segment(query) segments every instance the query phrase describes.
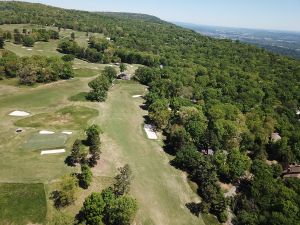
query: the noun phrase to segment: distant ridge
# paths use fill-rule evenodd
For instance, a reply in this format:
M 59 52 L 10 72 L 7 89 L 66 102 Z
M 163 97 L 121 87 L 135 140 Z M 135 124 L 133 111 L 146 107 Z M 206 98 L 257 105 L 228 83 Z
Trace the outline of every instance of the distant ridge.
M 190 23 L 178 22 L 172 22 L 177 25 L 185 28 L 190 29 L 199 33 L 205 35 L 220 39 L 228 39 L 240 41 L 246 43 L 253 44 L 273 52 L 281 54 L 300 59 L 300 32 L 292 31 L 266 30 L 261 29 L 245 28 L 236 28 L 216 26 L 203 25 L 199 25 Z

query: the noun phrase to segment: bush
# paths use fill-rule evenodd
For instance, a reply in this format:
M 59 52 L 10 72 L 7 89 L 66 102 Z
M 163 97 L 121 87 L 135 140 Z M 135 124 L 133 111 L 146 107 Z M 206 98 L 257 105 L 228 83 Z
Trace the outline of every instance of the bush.
M 69 54 L 67 54 L 61 57 L 63 61 L 68 62 L 74 61 L 75 57 L 76 56 Z
M 87 189 L 90 185 L 92 181 L 92 175 L 93 177 L 91 170 L 87 164 L 83 164 L 82 166 L 81 164 L 81 169 L 80 182 L 80 186 L 85 189 Z
M 33 47 L 35 42 L 35 40 L 30 36 L 24 36 L 23 39 L 23 45 L 27 47 Z
M 59 190 L 53 192 L 51 197 L 54 201 L 55 207 L 59 208 L 67 206 L 73 204 L 76 199 L 76 194 L 78 185 L 78 181 L 77 178 L 71 175 L 65 175 L 67 176 L 63 176 L 59 186 Z

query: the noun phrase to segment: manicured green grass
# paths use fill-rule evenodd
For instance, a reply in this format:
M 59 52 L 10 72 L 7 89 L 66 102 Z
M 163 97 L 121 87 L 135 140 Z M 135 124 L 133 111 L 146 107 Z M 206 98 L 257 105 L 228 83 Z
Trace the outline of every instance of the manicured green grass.
M 16 225 L 37 224 L 37 223 L 41 224 L 45 222 L 46 215 L 47 211 L 47 205 L 45 193 L 44 186 L 43 184 L 15 184 L 4 183 L 0 185 L 0 223 L 3 225 L 9 225 L 13 224 Z
M 22 146 L 22 150 L 32 150 L 30 151 L 39 150 L 46 150 L 53 149 L 64 148 L 64 146 L 68 138 L 68 136 L 69 135 L 60 133 L 50 134 L 46 134 L 48 135 L 43 134 L 35 133 L 37 134 L 33 134 L 27 142 Z
M 84 102 L 88 101 L 86 98 L 88 94 L 88 92 L 81 92 L 75 95 L 70 97 L 69 100 L 72 101 L 76 101 L 74 102 L 79 101 Z
M 89 119 L 98 115 L 98 111 L 96 109 L 79 106 L 69 106 L 59 110 L 54 113 L 42 113 L 16 121 L 15 124 L 16 126 L 25 127 L 44 128 L 51 129 L 49 128 L 60 129 L 79 129 L 85 127 Z
M 90 69 L 78 68 L 80 69 L 74 69 L 75 75 L 75 77 L 92 77 L 98 75 L 100 75 L 101 71 L 100 70 Z

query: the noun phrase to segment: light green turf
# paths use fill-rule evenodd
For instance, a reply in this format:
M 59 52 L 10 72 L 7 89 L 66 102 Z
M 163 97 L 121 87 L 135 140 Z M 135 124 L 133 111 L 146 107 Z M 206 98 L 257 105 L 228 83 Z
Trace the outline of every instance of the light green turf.
M 72 101 L 76 102 L 77 101 L 85 102 L 88 101 L 87 98 L 88 92 L 81 92 L 75 95 L 70 97 L 69 100 Z
M 98 75 L 100 75 L 101 71 L 96 69 L 97 70 L 93 69 L 86 69 L 81 68 L 77 69 L 74 69 L 75 75 L 75 77 L 90 77 Z
M 19 127 L 30 127 L 50 129 L 62 129 L 60 130 L 67 129 L 80 129 L 86 127 L 87 122 L 92 118 L 98 116 L 98 111 L 95 109 L 82 106 L 68 106 L 59 110 L 54 113 L 43 113 L 32 116 L 22 119 L 15 121 L 15 125 Z
M 46 150 L 53 149 L 64 148 L 64 146 L 68 138 L 68 136 L 69 135 L 60 133 L 50 134 L 46 134 L 48 135 L 36 133 L 34 134 L 33 134 L 25 144 L 21 146 L 21 150 L 26 150 L 24 151 L 31 150 L 29 151 L 40 150 Z
M 40 224 L 44 223 L 45 221 L 47 210 L 47 205 L 45 193 L 44 186 L 43 184 L 0 184 L 0 225 L 15 225 Z
M 169 160 L 165 152 L 162 151 L 158 141 L 153 141 L 146 139 L 142 126 L 143 122 L 143 116 L 146 112 L 139 107 L 144 101 L 140 98 L 132 98 L 132 95 L 141 94 L 145 94 L 145 87 L 135 82 L 120 82 L 114 86 L 110 92 L 106 103 L 100 105 L 100 111 L 103 113 L 99 122 L 104 132 L 102 153 L 102 166 L 99 167 L 99 174 L 104 173 L 109 163 L 120 166 L 127 163 L 132 167 L 134 178 L 131 188 L 131 194 L 138 200 L 139 209 L 136 220 L 136 224 L 175 225 L 199 225 L 204 224 L 203 220 L 192 215 L 185 206 L 186 203 L 199 200 L 198 196 L 192 191 L 183 173 L 169 165 Z
M 220 225 L 220 223 L 219 223 L 217 218 L 214 216 L 210 214 L 204 214 L 203 216 L 202 214 L 203 221 L 204 219 L 205 224 L 210 225 Z

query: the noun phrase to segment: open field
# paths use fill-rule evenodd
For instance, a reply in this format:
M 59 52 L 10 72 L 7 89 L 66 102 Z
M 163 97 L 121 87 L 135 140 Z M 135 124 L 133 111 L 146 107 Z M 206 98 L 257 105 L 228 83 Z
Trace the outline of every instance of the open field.
M 15 225 L 31 223 L 35 224 L 40 223 L 44 223 L 47 211 L 47 203 L 45 194 L 44 185 L 38 183 L 36 184 L 0 184 L 0 220 L 2 225 Z

